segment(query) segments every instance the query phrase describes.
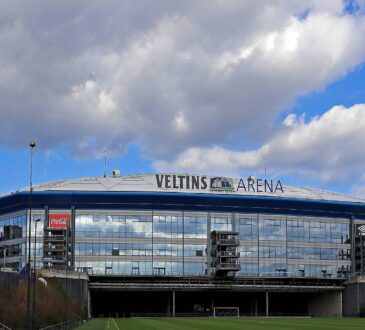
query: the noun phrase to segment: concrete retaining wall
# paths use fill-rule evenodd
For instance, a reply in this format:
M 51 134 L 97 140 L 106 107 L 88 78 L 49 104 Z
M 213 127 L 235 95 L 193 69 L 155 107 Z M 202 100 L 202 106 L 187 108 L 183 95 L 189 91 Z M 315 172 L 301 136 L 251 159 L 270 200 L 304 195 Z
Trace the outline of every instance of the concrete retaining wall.
M 365 317 L 365 276 L 359 276 L 351 278 L 343 293 L 343 315 L 346 316 L 356 317 L 360 316 Z
M 308 311 L 312 316 L 321 317 L 342 317 L 342 291 L 336 291 L 334 292 L 329 292 L 317 295 L 313 300 L 309 302 L 308 307 Z

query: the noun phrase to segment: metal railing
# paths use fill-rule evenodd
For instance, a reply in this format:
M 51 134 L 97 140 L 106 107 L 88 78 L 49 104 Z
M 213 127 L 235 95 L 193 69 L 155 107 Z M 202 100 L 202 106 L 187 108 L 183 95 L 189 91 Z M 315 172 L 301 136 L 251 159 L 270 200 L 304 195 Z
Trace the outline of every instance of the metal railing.
M 169 318 L 174 317 L 172 313 L 158 313 L 144 312 L 146 313 L 140 312 L 116 312 L 112 313 L 101 314 L 96 317 L 105 318 L 105 317 L 112 318 Z M 243 318 L 246 317 L 297 317 L 310 318 L 311 314 L 307 312 L 297 312 L 289 313 L 291 312 L 283 313 L 269 313 L 267 316 L 265 312 L 256 312 L 258 313 L 250 312 L 242 312 L 240 311 L 238 316 Z M 187 317 L 190 318 L 195 317 L 199 318 L 206 317 L 213 317 L 213 309 L 208 310 L 203 312 L 197 312 L 197 311 L 181 313 L 179 312 L 175 313 L 175 317 Z
M 237 239 L 218 239 L 217 241 L 217 245 L 232 245 L 236 246 L 239 245 L 239 240 Z
M 67 240 L 66 239 L 66 237 L 61 235 L 54 235 L 52 236 L 44 236 L 44 242 L 63 241 Z
M 70 330 L 75 328 L 84 322 L 84 320 L 74 319 L 76 320 L 71 320 L 53 325 L 49 326 L 39 329 L 40 330 Z
M 0 330 L 12 330 L 12 329 L 1 323 L 0 324 Z
M 44 248 L 43 246 L 44 251 L 51 252 L 56 251 L 54 252 L 59 251 L 64 251 L 66 250 L 66 246 L 61 244 L 55 244 L 51 246 L 50 247 L 45 245 Z
M 238 258 L 240 257 L 240 252 L 234 251 L 221 251 L 217 253 L 217 256 L 223 257 L 227 257 Z
M 42 262 L 45 264 L 59 265 L 61 266 L 60 268 L 61 270 L 65 268 L 64 267 L 65 261 L 60 259 L 42 259 Z M 56 267 L 51 267 L 54 268 Z
M 217 271 L 219 269 L 238 269 L 239 271 L 240 267 L 240 264 L 235 262 L 230 262 L 226 263 L 218 263 L 216 266 Z
M 321 279 L 325 278 L 340 279 L 346 279 L 350 277 L 350 273 L 344 273 L 332 274 L 332 276 L 326 275 L 326 276 L 321 272 L 306 273 L 292 272 L 289 271 L 285 272 L 271 271 L 273 272 L 245 272 L 243 271 L 236 275 L 237 278 L 262 278 L 283 277 L 305 279 L 307 278 L 312 279 Z M 80 272 L 86 273 L 90 276 L 96 276 L 119 277 L 128 277 L 132 276 L 141 277 L 151 277 L 156 275 L 154 272 L 150 271 L 141 272 L 137 275 L 132 273 L 132 271 L 126 271 L 118 272 L 114 271 L 96 270 L 91 268 Z M 199 278 L 204 278 L 206 279 L 211 277 L 210 275 L 202 274 L 198 274 L 191 272 L 172 272 L 166 271 L 163 277 L 167 277 L 192 278 L 190 277 Z

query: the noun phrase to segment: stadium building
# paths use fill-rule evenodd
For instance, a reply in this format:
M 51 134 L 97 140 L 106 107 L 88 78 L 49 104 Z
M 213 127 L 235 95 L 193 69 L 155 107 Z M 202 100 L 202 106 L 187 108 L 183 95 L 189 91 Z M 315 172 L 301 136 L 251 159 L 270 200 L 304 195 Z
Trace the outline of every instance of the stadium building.
M 184 174 L 152 174 L 123 176 L 115 169 L 112 176 L 65 180 L 34 186 L 31 195 L 29 188 L 4 195 L 0 197 L 0 261 L 3 271 L 11 269 L 21 271 L 27 264 L 29 218 L 31 214 L 31 249 L 32 261 L 38 269 L 59 270 L 69 276 L 78 272 L 87 272 L 91 314 L 96 316 L 111 313 L 163 313 L 173 316 L 188 313 L 202 314 L 231 312 L 246 315 L 310 314 L 324 316 L 360 315 L 365 312 L 365 288 L 362 232 L 365 232 L 365 200 L 316 189 L 288 186 L 277 180 L 269 180 L 252 177 L 241 179 Z M 32 258 L 36 246 L 36 260 Z

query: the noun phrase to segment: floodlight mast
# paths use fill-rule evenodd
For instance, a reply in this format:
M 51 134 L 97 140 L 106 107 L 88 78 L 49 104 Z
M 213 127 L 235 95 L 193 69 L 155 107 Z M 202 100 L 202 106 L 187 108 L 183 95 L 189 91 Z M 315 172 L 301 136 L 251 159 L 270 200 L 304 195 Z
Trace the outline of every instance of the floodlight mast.
M 29 190 L 29 206 L 28 229 L 28 250 L 27 273 L 28 277 L 27 278 L 27 308 L 26 325 L 26 329 L 31 329 L 33 322 L 34 321 L 30 322 L 31 290 L 30 286 L 31 280 L 31 229 L 32 207 L 32 194 L 33 190 L 32 185 L 33 158 L 34 148 L 36 147 L 36 143 L 33 139 L 29 142 L 30 152 L 31 150 L 30 165 L 30 170 L 29 183 L 30 181 Z

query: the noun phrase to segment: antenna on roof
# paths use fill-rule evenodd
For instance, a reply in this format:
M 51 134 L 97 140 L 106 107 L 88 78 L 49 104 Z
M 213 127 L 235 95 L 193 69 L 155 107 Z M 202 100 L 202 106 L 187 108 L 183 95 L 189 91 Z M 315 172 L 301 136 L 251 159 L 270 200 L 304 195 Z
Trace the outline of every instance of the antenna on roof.
M 265 163 L 265 169 L 264 167 L 265 176 L 264 177 L 266 181 L 267 168 L 266 163 L 266 162 Z
M 107 162 L 107 151 L 105 147 L 104 150 L 104 179 L 106 176 L 107 171 L 106 173 Z

